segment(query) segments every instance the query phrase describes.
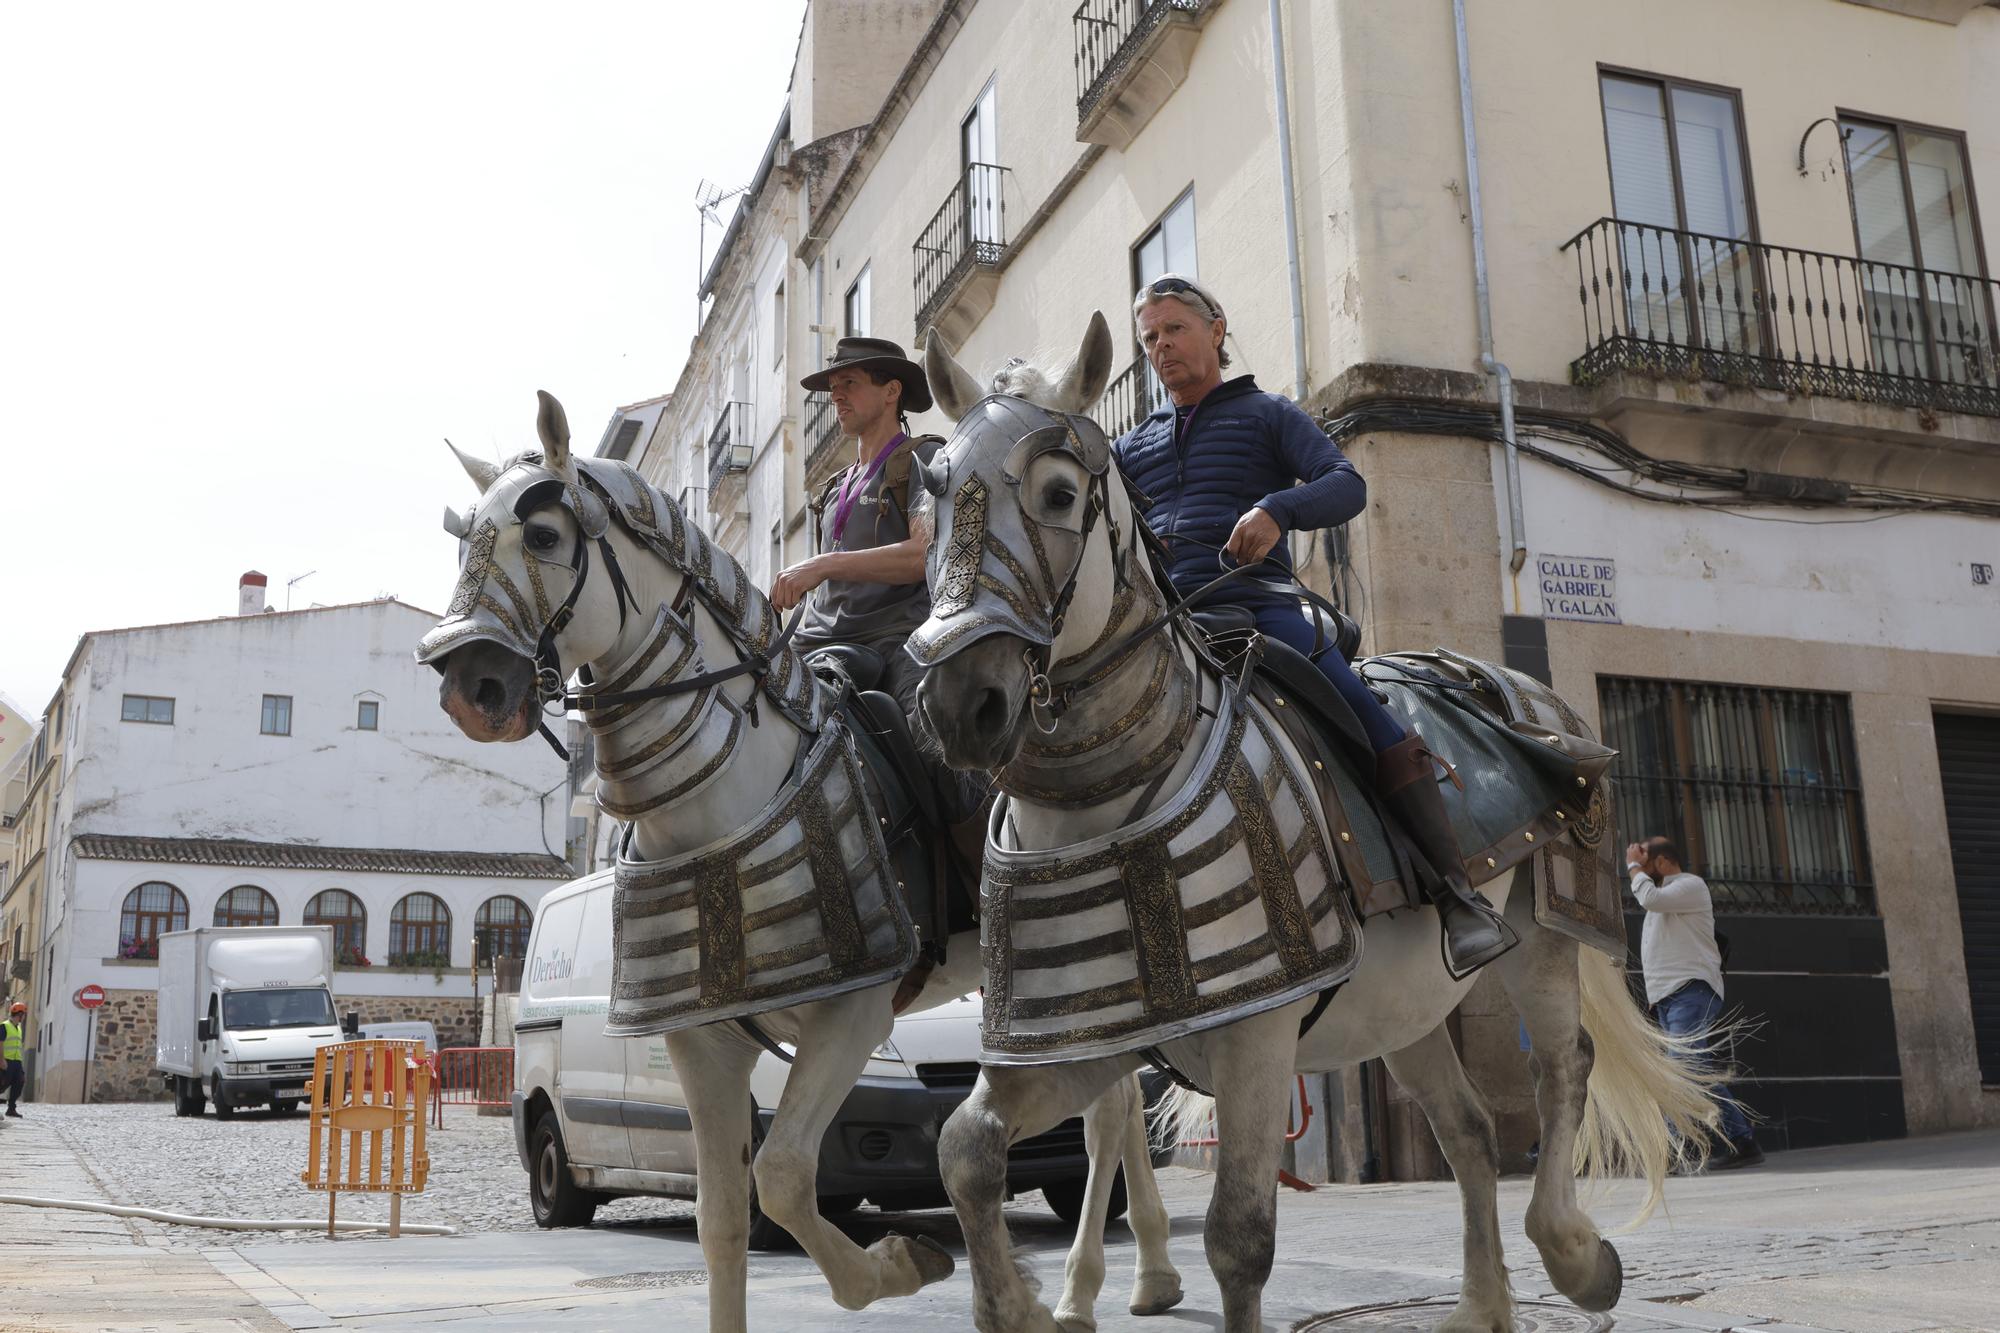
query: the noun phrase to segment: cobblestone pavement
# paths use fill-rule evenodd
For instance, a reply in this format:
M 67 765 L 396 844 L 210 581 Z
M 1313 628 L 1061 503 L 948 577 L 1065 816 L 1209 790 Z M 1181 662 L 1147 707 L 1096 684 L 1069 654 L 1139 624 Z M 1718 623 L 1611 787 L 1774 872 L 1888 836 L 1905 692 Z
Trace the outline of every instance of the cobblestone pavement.
M 324 1196 L 307 1190 L 299 1180 L 306 1163 L 307 1118 L 241 1110 L 225 1121 L 211 1115 L 179 1119 L 168 1104 L 37 1105 L 33 1117 L 52 1126 L 89 1164 L 116 1202 L 207 1216 L 295 1218 L 324 1215 Z M 510 1118 L 478 1115 L 472 1108 L 447 1107 L 442 1128 L 432 1127 L 425 1138 L 431 1169 L 424 1194 L 407 1198 L 402 1212 L 405 1222 L 443 1224 L 480 1232 L 534 1230 L 525 1172 L 518 1161 Z M 661 1199 L 623 1199 L 603 1207 L 598 1214 L 601 1226 L 692 1224 L 693 1204 Z M 342 1198 L 339 1216 L 356 1220 L 387 1217 L 387 1202 L 361 1195 Z M 273 1238 L 312 1241 L 311 1233 L 270 1233 Z M 199 1234 L 181 1231 L 184 1241 Z

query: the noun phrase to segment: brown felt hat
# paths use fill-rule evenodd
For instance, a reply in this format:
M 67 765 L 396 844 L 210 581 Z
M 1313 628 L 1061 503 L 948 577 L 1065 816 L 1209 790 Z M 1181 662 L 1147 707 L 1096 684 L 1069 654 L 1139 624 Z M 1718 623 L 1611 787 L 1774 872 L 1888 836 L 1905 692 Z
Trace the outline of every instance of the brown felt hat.
M 838 341 L 833 357 L 823 369 L 803 378 L 799 385 L 810 391 L 823 392 L 828 390 L 831 374 L 842 369 L 878 370 L 896 377 L 904 386 L 901 408 L 912 413 L 930 410 L 933 400 L 923 368 L 906 357 L 902 346 L 890 340 L 867 337 L 844 337 Z

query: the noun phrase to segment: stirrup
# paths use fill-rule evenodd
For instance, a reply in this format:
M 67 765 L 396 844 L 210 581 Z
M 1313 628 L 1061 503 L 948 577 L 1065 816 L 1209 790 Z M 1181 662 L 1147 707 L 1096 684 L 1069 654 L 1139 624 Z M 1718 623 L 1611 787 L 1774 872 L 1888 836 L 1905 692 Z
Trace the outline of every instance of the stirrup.
M 1461 968 L 1453 964 L 1449 944 L 1449 931 L 1443 906 L 1437 905 L 1440 927 L 1440 956 L 1445 970 L 1453 982 L 1462 981 L 1509 952 L 1520 943 L 1519 936 L 1498 911 L 1475 891 L 1471 900 L 1457 899 L 1459 903 L 1485 917 L 1498 927 L 1501 938 L 1497 944 L 1481 952 Z

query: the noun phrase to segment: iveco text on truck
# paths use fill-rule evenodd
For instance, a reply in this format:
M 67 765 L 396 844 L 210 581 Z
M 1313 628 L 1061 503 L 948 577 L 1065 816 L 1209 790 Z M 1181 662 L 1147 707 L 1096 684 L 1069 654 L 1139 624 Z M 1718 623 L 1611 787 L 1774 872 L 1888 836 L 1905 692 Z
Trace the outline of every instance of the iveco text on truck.
M 159 935 L 156 1066 L 180 1116 L 200 1115 L 205 1102 L 213 1103 L 218 1117 L 227 1117 L 240 1107 L 266 1104 L 281 1114 L 293 1112 L 307 1096 L 317 1048 L 344 1039 L 331 994 L 333 931 L 330 927 L 210 927 Z

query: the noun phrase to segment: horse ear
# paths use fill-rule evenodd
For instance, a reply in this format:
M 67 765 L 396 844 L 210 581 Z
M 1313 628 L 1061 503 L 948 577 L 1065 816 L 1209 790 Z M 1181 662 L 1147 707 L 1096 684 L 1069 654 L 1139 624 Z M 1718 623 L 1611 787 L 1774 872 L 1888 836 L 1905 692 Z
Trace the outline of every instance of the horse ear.
M 975 403 L 985 396 L 977 382 L 955 359 L 939 331 L 934 327 L 928 332 L 924 353 L 926 377 L 936 404 L 955 422 Z
M 502 470 L 497 465 L 464 453 L 446 439 L 447 446 L 474 483 L 482 495 L 498 480 Z
M 539 408 L 537 422 L 538 434 L 544 448 L 544 467 L 565 475 L 571 470 L 570 435 L 565 412 L 558 400 L 546 391 L 538 390 Z
M 1101 311 L 1094 311 L 1076 357 L 1055 388 L 1053 407 L 1059 411 L 1074 414 L 1087 414 L 1096 406 L 1110 380 L 1115 351 L 1108 325 Z

